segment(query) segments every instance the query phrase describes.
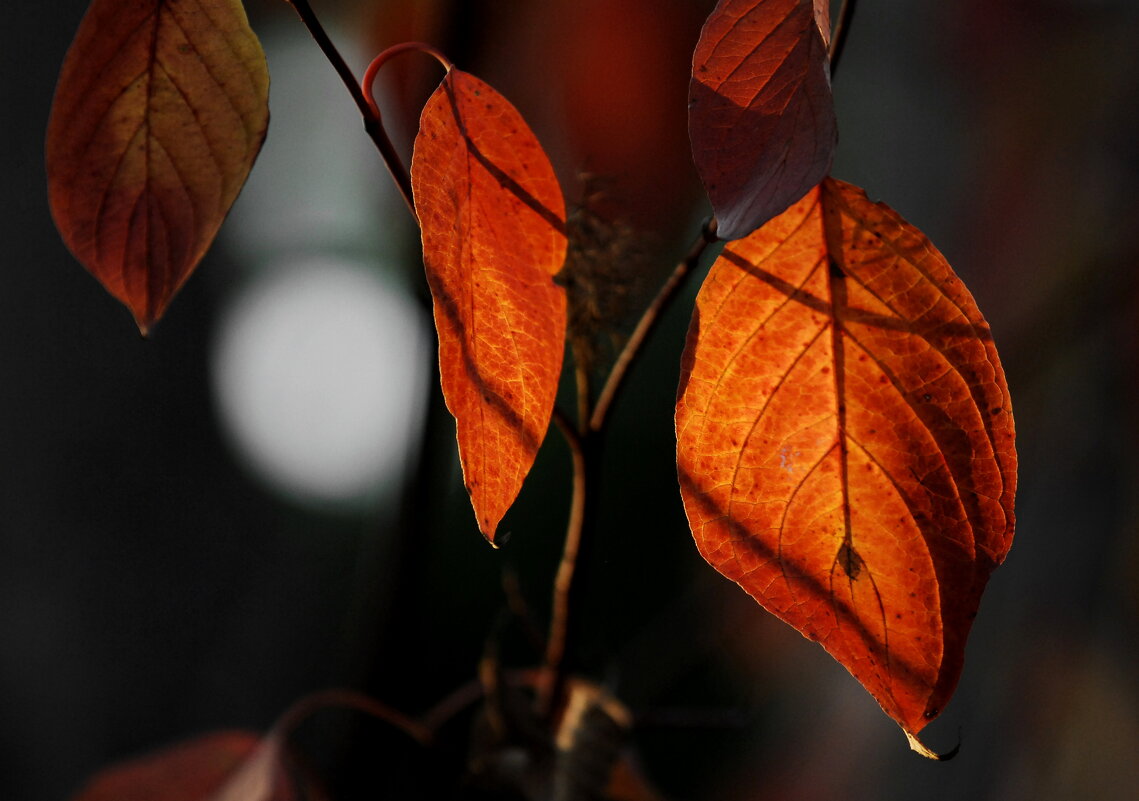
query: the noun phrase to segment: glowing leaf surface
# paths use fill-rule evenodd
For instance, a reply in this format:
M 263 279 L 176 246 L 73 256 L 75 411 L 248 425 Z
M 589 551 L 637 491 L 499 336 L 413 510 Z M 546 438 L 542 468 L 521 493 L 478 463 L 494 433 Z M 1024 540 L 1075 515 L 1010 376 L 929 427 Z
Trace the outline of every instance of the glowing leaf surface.
M 564 263 L 566 248 L 564 203 L 556 177 L 544 151 L 516 109 L 492 88 L 473 76 L 452 68 L 423 110 L 412 161 L 412 182 L 438 336 L 441 383 L 448 408 L 456 420 L 459 451 L 466 484 L 482 534 L 493 543 L 499 522 L 516 497 L 536 455 L 549 424 L 562 363 L 566 318 L 565 290 L 552 280 Z
M 1003 561 L 1012 541 L 1016 464 L 1010 396 L 988 326 L 965 287 L 930 241 L 888 207 L 870 202 L 859 188 L 829 179 L 751 236 L 727 245 L 701 288 L 684 355 L 677 410 L 678 464 L 685 507 L 697 545 L 707 560 L 775 614 L 821 645 L 855 676 L 909 735 L 916 735 L 947 704 L 961 673 L 966 638 L 991 571 Z

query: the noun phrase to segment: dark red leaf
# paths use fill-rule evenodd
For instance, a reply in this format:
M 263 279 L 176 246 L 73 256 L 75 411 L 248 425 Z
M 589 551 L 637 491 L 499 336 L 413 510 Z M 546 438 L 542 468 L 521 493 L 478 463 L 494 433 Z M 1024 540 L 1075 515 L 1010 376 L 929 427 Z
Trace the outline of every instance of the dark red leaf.
M 206 801 L 232 778 L 251 755 L 255 754 L 261 742 L 261 736 L 250 732 L 232 731 L 212 733 L 109 768 L 94 776 L 72 801 Z
M 800 198 L 828 174 L 837 136 L 821 10 L 812 0 L 720 0 L 705 24 L 694 54 L 689 99 L 689 130 L 695 162 L 717 216 L 719 237 L 726 239 L 742 238 Z

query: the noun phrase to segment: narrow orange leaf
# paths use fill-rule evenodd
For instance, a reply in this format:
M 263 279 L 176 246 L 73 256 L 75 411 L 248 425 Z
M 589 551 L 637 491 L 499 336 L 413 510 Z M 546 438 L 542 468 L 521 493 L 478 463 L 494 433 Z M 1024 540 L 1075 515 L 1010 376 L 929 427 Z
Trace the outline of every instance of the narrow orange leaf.
M 689 96 L 689 130 L 694 160 L 717 217 L 719 237 L 730 240 L 744 237 L 797 200 L 829 173 L 837 134 L 824 33 L 825 15 L 814 0 L 721 0 L 706 21 L 694 53 Z
M 452 68 L 424 107 L 415 143 L 411 173 L 416 210 L 422 231 L 423 251 L 438 333 L 441 382 L 448 409 L 456 419 L 459 450 L 466 484 L 482 534 L 493 544 L 497 526 L 519 492 L 549 425 L 562 363 L 566 318 L 565 292 L 553 279 L 564 263 L 566 248 L 564 200 L 548 158 L 517 110 L 491 87 L 473 76 Z
M 870 202 L 860 189 L 829 178 L 791 208 L 745 239 L 727 245 L 701 288 L 686 346 L 677 408 L 678 464 L 684 503 L 697 545 L 707 560 L 772 612 L 824 647 L 853 674 L 912 738 L 938 714 L 952 695 L 962 669 L 966 638 L 991 571 L 1004 560 L 1013 536 L 1016 459 L 1010 398 L 990 330 L 968 291 L 930 241 L 888 207 Z
M 268 121 L 268 74 L 264 56 L 239 0 L 93 0 L 63 63 L 47 131 L 46 160 L 51 211 L 64 240 L 78 260 L 118 299 L 129 307 L 144 334 L 160 318 L 174 295 L 199 263 L 245 181 L 264 138 Z

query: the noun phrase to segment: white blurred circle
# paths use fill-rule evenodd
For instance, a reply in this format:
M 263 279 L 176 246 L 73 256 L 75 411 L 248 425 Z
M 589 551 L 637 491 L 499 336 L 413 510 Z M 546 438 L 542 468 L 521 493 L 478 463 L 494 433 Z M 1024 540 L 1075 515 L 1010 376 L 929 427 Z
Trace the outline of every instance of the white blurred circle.
M 430 342 L 423 317 L 409 298 L 391 288 L 363 266 L 323 256 L 262 271 L 228 309 L 221 320 L 213 361 L 214 389 L 223 422 L 241 454 L 252 469 L 273 486 L 302 502 L 358 503 L 378 499 L 396 487 L 421 429 L 426 398 Z

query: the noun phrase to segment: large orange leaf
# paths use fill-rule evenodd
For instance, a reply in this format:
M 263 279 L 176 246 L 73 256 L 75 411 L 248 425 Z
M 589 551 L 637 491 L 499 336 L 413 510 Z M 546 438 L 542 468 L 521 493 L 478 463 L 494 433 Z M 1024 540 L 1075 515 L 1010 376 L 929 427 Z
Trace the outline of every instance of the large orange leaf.
M 422 232 L 424 258 L 438 332 L 441 380 L 447 407 L 457 420 L 457 437 L 465 481 L 482 534 L 493 544 L 497 525 L 518 494 L 548 427 L 562 363 L 566 318 L 565 292 L 553 279 L 564 263 L 566 247 L 564 202 L 554 172 L 542 148 L 516 109 L 485 82 L 452 68 L 424 107 L 415 144 L 411 171 L 416 210 Z
M 117 298 L 129 307 L 144 334 L 157 319 L 204 255 L 244 182 L 263 141 L 268 121 L 268 75 L 264 54 L 248 23 L 240 0 L 93 0 L 63 64 L 47 132 L 46 157 L 51 209 L 63 239 L 79 261 Z
M 912 738 L 939 713 L 954 691 L 962 668 L 965 641 L 990 572 L 1004 559 L 1012 540 L 1016 461 L 1010 398 L 990 330 L 970 295 L 941 255 L 917 229 L 855 187 L 829 179 L 750 237 L 727 245 L 701 288 L 684 355 L 677 411 L 678 463 L 684 503 L 698 548 L 711 564 L 805 636 L 818 641 L 857 678 Z
M 812 0 L 720 0 L 706 22 L 694 53 L 689 96 L 689 129 L 694 159 L 717 217 L 719 237 L 730 240 L 743 237 L 783 210 L 818 183 L 829 171 L 837 136 L 823 26 L 829 26 L 829 15 Z

